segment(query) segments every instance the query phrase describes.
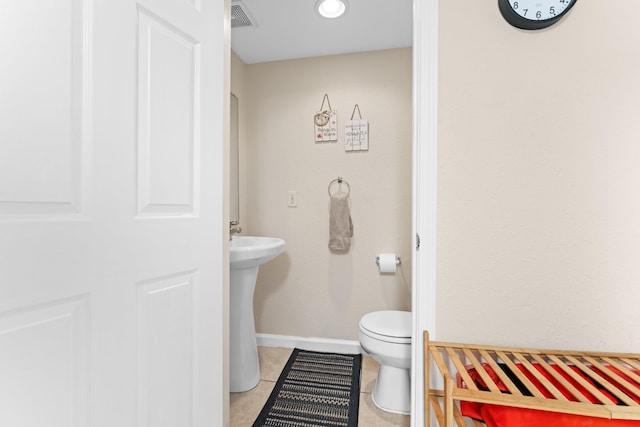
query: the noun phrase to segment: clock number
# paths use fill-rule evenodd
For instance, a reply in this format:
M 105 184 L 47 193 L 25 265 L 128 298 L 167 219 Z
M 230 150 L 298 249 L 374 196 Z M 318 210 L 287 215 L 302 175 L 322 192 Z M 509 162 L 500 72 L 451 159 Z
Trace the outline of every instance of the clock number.
M 497 0 L 500 12 L 505 20 L 514 27 L 526 30 L 536 30 L 548 27 L 559 21 L 575 4 L 578 0 Z

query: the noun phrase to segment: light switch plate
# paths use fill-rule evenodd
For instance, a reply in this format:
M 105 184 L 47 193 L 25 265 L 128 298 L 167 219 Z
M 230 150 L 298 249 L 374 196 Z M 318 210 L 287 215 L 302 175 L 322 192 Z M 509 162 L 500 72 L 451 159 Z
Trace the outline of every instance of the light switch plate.
M 287 206 L 290 207 L 297 207 L 297 191 L 288 191 L 287 198 Z

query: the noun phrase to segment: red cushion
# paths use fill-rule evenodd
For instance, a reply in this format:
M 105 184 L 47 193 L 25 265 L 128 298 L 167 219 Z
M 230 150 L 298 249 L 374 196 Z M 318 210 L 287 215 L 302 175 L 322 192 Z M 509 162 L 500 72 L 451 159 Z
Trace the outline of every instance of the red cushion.
M 595 427 L 636 427 L 640 426 L 640 421 L 628 420 L 614 420 L 560 413 L 549 412 L 545 411 L 484 404 L 481 409 L 481 414 L 482 418 L 488 427 Z
M 622 420 L 613 420 L 543 411 L 461 401 L 461 414 L 484 422 L 490 427 L 567 427 L 571 426 L 580 427 L 640 427 L 640 421 Z M 600 401 L 576 381 L 558 367 L 552 364 L 555 370 L 568 382 L 570 383 L 591 402 L 596 403 Z M 567 398 L 572 401 L 578 400 L 541 366 L 537 364 L 532 365 Z M 553 398 L 553 396 L 522 364 L 515 364 L 546 398 Z M 586 381 L 598 389 L 613 403 L 618 403 L 617 399 L 610 393 L 576 368 L 571 368 Z M 498 388 L 505 393 L 509 392 L 507 388 L 490 366 L 483 364 L 485 369 Z M 486 385 L 474 367 L 468 367 L 468 373 L 479 388 L 487 390 Z M 613 367 L 606 367 L 640 389 L 639 384 Z M 615 382 L 609 381 L 632 397 L 634 401 L 640 403 L 638 398 L 628 393 L 626 389 Z M 467 387 L 465 386 L 458 375 L 458 387 Z

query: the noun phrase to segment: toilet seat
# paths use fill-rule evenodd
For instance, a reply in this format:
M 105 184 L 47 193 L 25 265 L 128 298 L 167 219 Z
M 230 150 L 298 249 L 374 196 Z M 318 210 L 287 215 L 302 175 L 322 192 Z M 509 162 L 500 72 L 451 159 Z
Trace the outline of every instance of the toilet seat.
M 407 344 L 411 344 L 412 324 L 412 317 L 410 312 L 402 311 L 390 311 L 380 311 L 368 313 L 361 318 L 359 326 L 362 333 L 374 339 L 392 343 Z

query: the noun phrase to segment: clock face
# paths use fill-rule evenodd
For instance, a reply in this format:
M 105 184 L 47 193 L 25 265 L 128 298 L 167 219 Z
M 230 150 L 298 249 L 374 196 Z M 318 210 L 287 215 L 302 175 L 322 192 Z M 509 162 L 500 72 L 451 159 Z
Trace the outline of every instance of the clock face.
M 577 0 L 498 0 L 500 12 L 507 22 L 516 27 L 527 30 L 535 30 L 547 27 L 555 23 L 570 10 Z
M 512 10 L 523 18 L 535 21 L 539 21 L 552 19 L 562 14 L 573 2 L 572 0 L 508 0 Z

